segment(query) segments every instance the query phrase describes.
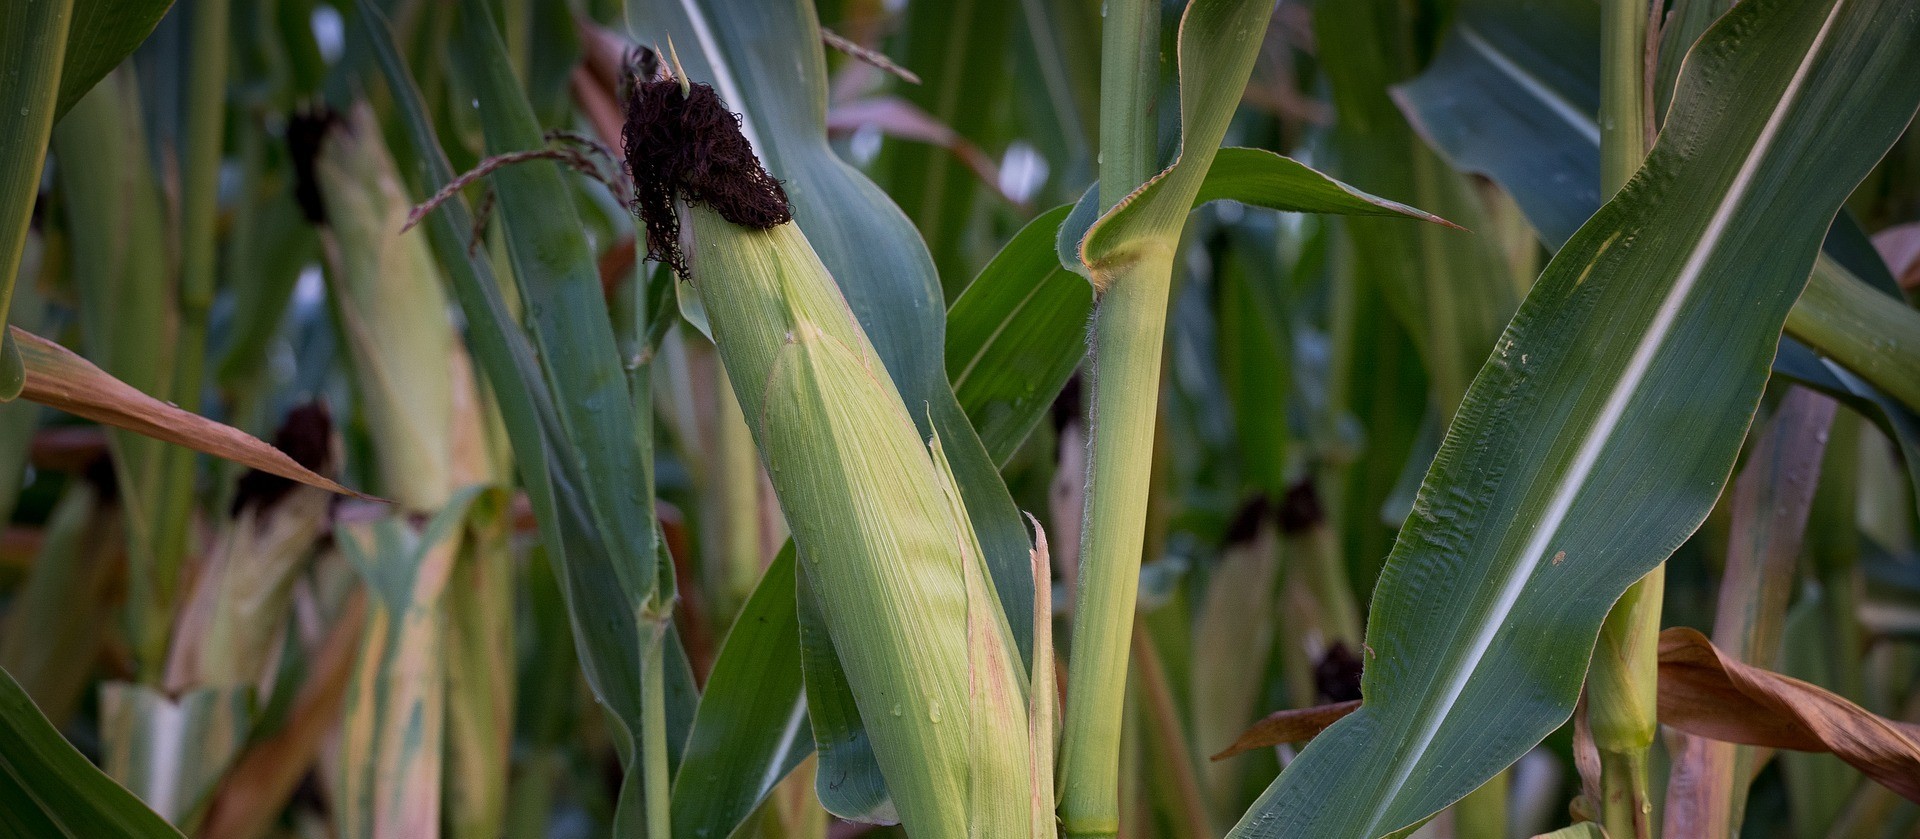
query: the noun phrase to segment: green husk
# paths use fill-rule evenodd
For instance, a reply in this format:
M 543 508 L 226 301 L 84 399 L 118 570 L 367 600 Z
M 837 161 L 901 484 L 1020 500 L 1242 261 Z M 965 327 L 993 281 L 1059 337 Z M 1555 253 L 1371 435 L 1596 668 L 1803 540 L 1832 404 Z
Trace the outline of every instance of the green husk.
M 919 437 L 906 408 L 835 284 L 796 225 L 787 222 L 762 231 L 736 226 L 704 206 L 692 206 L 682 214 L 693 238 L 688 261 L 727 371 L 764 459 L 841 661 L 903 824 L 915 837 L 1008 836 L 1028 833 L 1031 793 L 1024 687 L 1008 683 L 1019 669 L 1005 644 L 1011 636 L 982 568 L 979 549 L 951 483 Z

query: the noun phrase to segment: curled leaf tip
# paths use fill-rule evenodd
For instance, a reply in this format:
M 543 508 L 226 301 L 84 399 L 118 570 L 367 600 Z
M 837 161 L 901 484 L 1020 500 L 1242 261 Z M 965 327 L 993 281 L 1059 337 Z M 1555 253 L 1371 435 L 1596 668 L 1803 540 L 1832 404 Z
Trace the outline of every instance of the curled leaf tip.
M 792 220 L 790 204 L 781 183 L 768 174 L 741 131 L 739 115 L 729 111 L 710 85 L 667 78 L 644 78 L 635 80 L 627 99 L 623 141 L 635 193 L 635 210 L 647 229 L 647 257 L 668 266 L 684 279 L 689 273 L 681 248 L 675 199 L 706 206 L 731 223 L 763 230 Z

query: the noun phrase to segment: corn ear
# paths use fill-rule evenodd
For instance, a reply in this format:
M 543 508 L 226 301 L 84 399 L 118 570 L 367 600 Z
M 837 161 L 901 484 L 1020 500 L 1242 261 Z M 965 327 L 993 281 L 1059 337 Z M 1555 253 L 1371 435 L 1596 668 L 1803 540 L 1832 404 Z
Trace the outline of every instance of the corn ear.
M 380 444 L 379 470 L 384 493 L 412 512 L 436 511 L 445 503 L 453 485 L 452 453 L 447 432 L 454 424 L 452 387 L 455 339 L 446 297 L 423 230 L 400 232 L 411 206 L 369 108 L 362 103 L 328 134 L 315 161 L 315 173 L 327 208 L 328 230 L 322 240 L 329 267 L 328 280 L 353 362 L 372 437 Z
M 795 224 L 782 223 L 761 231 L 735 225 L 704 206 L 686 208 L 683 218 L 692 241 L 688 262 L 730 379 L 759 446 L 813 588 L 903 824 L 916 837 L 974 836 L 969 821 L 1004 806 L 1024 815 L 1029 791 L 1001 802 L 999 784 L 1031 783 L 1025 764 L 1026 726 L 1018 702 L 995 701 L 993 713 L 974 713 L 977 691 L 1024 702 L 1017 686 L 1005 686 L 1001 674 L 1011 663 L 981 624 L 977 604 L 994 602 L 978 576 L 979 553 L 972 534 L 890 379 L 828 272 Z M 974 683 L 975 641 L 980 643 L 984 682 Z M 982 777 L 976 757 L 990 765 L 995 777 Z M 1018 750 L 1017 767 L 1002 758 Z

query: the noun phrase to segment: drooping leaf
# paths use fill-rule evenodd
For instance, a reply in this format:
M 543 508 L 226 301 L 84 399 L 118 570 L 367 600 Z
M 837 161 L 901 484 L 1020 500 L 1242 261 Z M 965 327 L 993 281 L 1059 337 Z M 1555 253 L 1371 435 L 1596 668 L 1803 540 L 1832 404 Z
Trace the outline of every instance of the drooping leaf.
M 1920 21 L 1898 2 L 1790 3 L 1744 2 L 1712 28 L 1691 54 L 1663 134 L 1640 173 L 1563 247 L 1533 288 L 1464 400 L 1375 592 L 1363 685 L 1368 704 L 1321 735 L 1293 762 L 1231 835 L 1380 835 L 1419 821 L 1477 787 L 1567 719 L 1585 671 L 1585 654 L 1612 600 L 1697 529 L 1724 483 L 1760 395 L 1781 327 L 1839 204 L 1910 121 L 1920 93 L 1904 81 L 1920 70 Z M 1364 798 L 1337 794 L 1353 788 L 1377 791 Z
M 107 425 L 122 428 L 332 492 L 375 500 L 302 467 L 287 455 L 251 435 L 159 401 L 118 380 L 58 344 L 15 327 L 9 327 L 28 370 L 23 398 Z
M 1809 683 L 1746 664 L 1719 649 L 1697 630 L 1676 626 L 1661 633 L 1659 710 L 1661 722 L 1688 733 L 1727 742 L 1813 752 L 1832 752 L 1869 777 L 1910 800 L 1920 802 L 1920 726 L 1874 715 L 1846 698 Z
M 152 837 L 180 837 L 179 833 L 132 794 L 97 769 L 59 734 L 12 677 L 0 670 L 0 831 L 9 835 L 77 839 L 108 836 L 148 839 Z
M 1227 748 L 1212 756 L 1212 760 L 1222 760 L 1255 749 L 1311 740 L 1336 722 L 1360 708 L 1361 700 L 1350 700 L 1343 702 L 1280 711 L 1269 715 L 1243 733 Z

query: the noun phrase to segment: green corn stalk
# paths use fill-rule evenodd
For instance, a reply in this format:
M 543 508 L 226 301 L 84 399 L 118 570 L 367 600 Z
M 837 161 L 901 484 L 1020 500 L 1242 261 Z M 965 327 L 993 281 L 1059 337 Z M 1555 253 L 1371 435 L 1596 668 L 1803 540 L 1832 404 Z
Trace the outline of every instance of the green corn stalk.
M 1591 802 L 1600 809 L 1601 822 L 1610 835 L 1626 839 L 1650 839 L 1657 835 L 1649 786 L 1649 755 L 1657 730 L 1658 645 L 1666 571 L 1663 563 L 1627 589 L 1603 622 L 1588 674 L 1586 711 L 1594 743 L 1601 755 L 1600 802 Z M 1603 196 L 1612 196 L 1639 170 L 1649 148 L 1652 119 L 1646 80 L 1649 12 L 1646 0 L 1605 0 L 1602 15 L 1601 153 Z
M 762 231 L 738 226 L 698 204 L 682 214 L 694 245 L 688 261 L 724 363 L 760 450 L 814 588 L 902 822 L 917 837 L 1010 836 L 1030 834 L 1032 779 L 1028 758 L 1026 688 L 974 536 L 936 447 L 932 455 L 834 282 L 796 225 L 786 222 Z

